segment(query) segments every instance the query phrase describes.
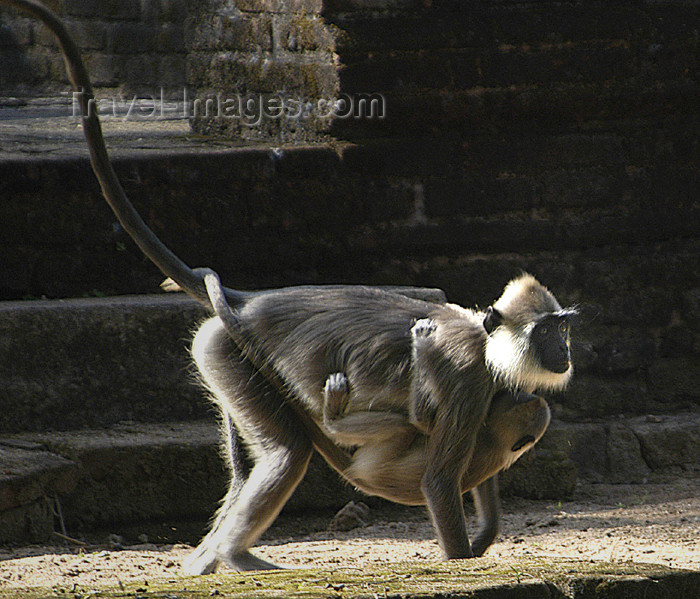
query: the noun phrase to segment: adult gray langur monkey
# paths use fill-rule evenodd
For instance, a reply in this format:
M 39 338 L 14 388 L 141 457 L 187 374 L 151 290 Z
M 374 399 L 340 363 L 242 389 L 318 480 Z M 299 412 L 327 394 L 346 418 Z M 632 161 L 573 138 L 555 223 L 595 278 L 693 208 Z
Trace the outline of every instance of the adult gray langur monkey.
M 335 452 L 327 454 L 320 450 L 328 462 L 350 482 L 364 492 L 406 505 L 423 505 L 427 502 L 420 486 L 427 467 L 427 436 L 412 423 L 409 415 L 396 412 L 346 412 L 351 387 L 345 374 L 340 372 L 329 375 L 324 387 L 323 423 L 325 432 L 344 445 L 357 447 L 351 458 Z M 494 539 L 498 529 L 499 507 L 497 473 L 508 468 L 541 438 L 549 424 L 550 412 L 546 402 L 538 396 L 521 391 L 502 390 L 494 396 L 483 426 L 479 428 L 472 458 L 461 479 L 461 492 L 471 491 L 477 508 L 478 531 L 471 549 L 475 556 L 481 555 Z M 215 311 L 226 329 L 237 331 L 241 323 L 226 301 L 218 275 L 210 270 L 202 269 L 206 286 Z M 417 321 L 411 330 L 415 371 L 417 356 L 433 342 L 434 323 L 428 319 Z
M 259 373 L 236 364 L 237 348 L 228 340 L 225 329 L 246 336 L 248 346 L 270 365 L 291 394 L 334 441 L 356 449 L 350 463 L 337 468 L 331 456 L 324 455 L 349 481 L 365 491 L 403 503 L 426 503 L 441 546 L 447 558 L 470 557 L 483 551 L 493 539 L 497 525 L 497 489 L 494 474 L 507 465 L 509 452 L 484 450 L 493 459 L 472 461 L 479 435 L 494 395 L 503 389 L 563 388 L 572 374 L 568 321 L 571 311 L 562 309 L 552 294 L 528 274 L 511 281 L 497 302 L 483 313 L 450 304 L 434 304 L 369 288 L 300 288 L 262 294 L 231 310 L 214 272 L 204 276 L 218 318 L 206 322 L 195 336 L 192 352 L 206 382 L 219 402 L 223 402 L 248 444 L 269 443 L 268 437 L 246 433 L 257 423 L 249 422 L 250 406 L 270 402 L 268 410 L 280 415 L 280 397 L 270 400 L 275 389 L 264 381 L 242 388 L 242 384 Z M 247 547 L 260 530 L 245 538 L 251 527 L 278 513 L 287 496 L 271 500 L 276 508 L 260 499 L 276 496 L 270 490 L 281 484 L 291 493 L 306 466 L 311 449 L 302 444 L 291 451 L 291 430 L 285 432 L 294 465 L 286 464 L 272 477 L 266 449 L 234 501 L 224 503 L 226 513 L 185 563 L 189 571 L 210 571 L 218 560 L 240 568 L 251 560 L 249 553 L 237 555 L 232 547 Z M 461 494 L 475 485 L 474 494 L 480 526 L 473 548 L 468 541 Z M 406 469 L 406 477 L 383 478 L 371 471 L 379 464 Z M 547 423 L 519 436 L 538 439 Z M 521 392 L 515 398 L 529 404 L 533 397 Z M 252 477 L 260 463 L 261 479 Z M 501 446 L 510 451 L 517 443 Z M 273 439 L 282 434 L 275 427 Z
M 183 564 L 188 573 L 211 573 L 220 562 L 239 570 L 275 567 L 248 552 L 250 547 L 275 518 L 303 476 L 314 447 L 345 476 L 372 492 L 419 500 L 427 505 L 444 555 L 448 558 L 470 557 L 484 551 L 492 531 L 478 535 L 473 547 L 469 542 L 461 494 L 473 482 L 479 520 L 497 521 L 497 489 L 493 476 L 512 456 L 503 447 L 516 454 L 538 436 L 524 424 L 506 429 L 520 435 L 512 447 L 480 441 L 484 425 L 504 426 L 502 417 L 488 423 L 493 397 L 501 392 L 564 388 L 572 373 L 569 345 L 568 310 L 563 310 L 552 294 L 529 274 L 509 282 L 500 298 L 484 312 L 444 303 L 434 303 L 368 286 L 302 287 L 260 292 L 243 292 L 222 287 L 211 271 L 193 271 L 162 244 L 131 206 L 111 166 L 99 124 L 89 79 L 74 43 L 56 15 L 34 0 L 0 0 L 40 18 L 57 35 L 73 85 L 77 91 L 92 165 L 107 200 L 127 232 L 151 260 L 193 298 L 219 315 L 206 321 L 195 335 L 191 352 L 202 377 L 224 415 L 229 457 L 234 477 L 211 531 Z M 389 489 L 368 469 L 384 464 L 412 464 L 407 481 L 395 480 Z M 238 451 L 242 440 L 254 462 L 250 472 L 244 472 Z M 483 443 L 496 466 L 478 467 L 479 446 Z M 522 405 L 538 404 L 526 395 Z M 485 474 L 491 477 L 480 483 L 473 481 Z M 522 395 L 510 393 L 517 405 Z

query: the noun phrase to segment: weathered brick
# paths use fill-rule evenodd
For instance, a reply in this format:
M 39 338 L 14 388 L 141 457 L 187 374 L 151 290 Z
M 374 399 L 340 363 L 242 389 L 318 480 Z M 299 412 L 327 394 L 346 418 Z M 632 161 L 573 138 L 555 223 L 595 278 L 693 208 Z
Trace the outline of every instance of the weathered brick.
M 154 49 L 160 53 L 185 53 L 185 48 L 184 33 L 182 25 L 174 24 L 164 24 L 157 27 L 154 43 Z
M 335 47 L 334 35 L 324 21 L 316 17 L 304 15 L 287 16 L 275 16 L 273 23 L 273 34 L 275 49 L 293 52 L 315 51 L 332 52 Z
M 140 18 L 141 14 L 141 0 L 70 0 L 64 3 L 64 12 L 66 15 L 84 18 L 87 17 L 98 17 L 106 19 L 123 20 L 136 20 Z
M 155 38 L 153 29 L 144 23 L 115 23 L 109 28 L 107 45 L 108 51 L 117 54 L 139 54 L 152 51 L 154 48 Z
M 135 89 L 139 89 L 151 87 L 152 88 L 159 84 L 158 79 L 158 59 L 153 53 L 137 54 L 133 54 L 120 57 L 123 65 L 123 81 L 131 82 L 135 82 Z M 151 93 L 157 93 L 157 89 L 152 89 Z
M 15 49 L 2 49 L 2 60 L 0 60 L 0 82 L 5 88 L 13 85 L 30 83 L 35 84 L 41 83 L 48 75 L 48 70 L 43 53 L 38 55 L 35 51 L 29 53 Z
M 36 23 L 28 19 L 14 16 L 8 11 L 6 12 L 0 12 L 0 48 L 15 48 L 19 46 L 28 46 L 33 42 Z
M 66 19 L 65 24 L 69 33 L 80 50 L 104 50 L 107 42 L 107 36 L 110 26 L 107 22 L 75 19 Z M 55 36 L 47 28 L 41 27 L 37 29 L 36 38 L 36 44 L 54 48 L 58 48 Z
M 192 50 L 231 50 L 254 51 L 259 50 L 268 51 L 272 49 L 272 18 L 268 15 L 252 16 L 238 15 L 236 16 L 206 16 L 187 25 L 187 30 L 192 32 L 191 38 L 187 40 L 188 48 Z
M 168 22 L 176 24 L 182 24 L 186 15 L 190 14 L 195 8 L 192 3 L 187 0 L 159 0 L 159 4 L 160 4 L 158 17 L 161 22 Z
M 285 13 L 306 12 L 312 12 L 319 13 L 323 8 L 323 0 L 238 0 L 237 4 L 237 8 L 242 11 L 259 12 Z
M 87 69 L 90 75 L 93 85 L 98 86 L 116 86 L 123 81 L 124 71 L 122 58 L 111 54 L 101 53 L 91 53 L 83 57 Z
M 205 74 L 200 80 L 200 84 L 222 91 L 235 90 L 244 93 L 274 93 L 283 92 L 305 99 L 312 99 L 332 96 L 336 88 L 337 76 L 335 68 L 332 64 L 319 63 L 312 60 L 300 60 L 274 61 L 256 54 L 243 54 L 227 52 L 221 52 L 214 54 L 202 53 L 195 57 L 189 56 L 189 68 L 195 72 L 206 68 Z
M 180 88 L 178 92 L 182 93 L 182 88 L 186 85 L 186 59 L 184 55 L 174 55 L 160 56 L 156 57 L 157 63 L 157 76 L 156 83 L 160 86 L 167 88 Z

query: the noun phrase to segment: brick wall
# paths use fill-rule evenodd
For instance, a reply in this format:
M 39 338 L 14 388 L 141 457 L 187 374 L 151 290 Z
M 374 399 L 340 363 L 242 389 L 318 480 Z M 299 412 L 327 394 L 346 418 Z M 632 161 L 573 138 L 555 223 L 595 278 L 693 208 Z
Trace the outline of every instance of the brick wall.
M 184 31 L 190 4 L 184 0 L 50 0 L 45 3 L 60 14 L 81 50 L 95 87 L 118 88 L 133 93 L 141 92 L 150 94 L 162 88 L 176 90 L 186 83 L 186 50 L 184 42 Z M 0 11 L 0 82 L 4 94 L 22 92 L 40 93 L 65 88 L 67 81 L 63 62 L 52 35 L 35 19 L 25 17 L 15 10 L 2 7 Z
M 222 32 L 213 47 L 192 48 L 203 64 L 229 50 L 244 63 L 229 62 L 252 92 L 267 81 L 245 70 L 245 57 L 257 54 L 256 42 L 236 51 L 225 46 L 265 37 L 264 56 L 289 58 L 289 28 L 300 5 L 307 19 L 334 31 L 340 92 L 378 92 L 386 96 L 386 119 L 338 119 L 331 133 L 358 143 L 351 146 L 223 151 L 215 156 L 165 155 L 140 160 L 125 158 L 117 165 L 141 213 L 174 250 L 192 264 L 213 266 L 231 286 L 259 288 L 302 283 L 420 284 L 443 287 L 457 303 L 488 305 L 509 278 L 526 268 L 550 286 L 563 303 L 579 303 L 584 316 L 576 331 L 576 378 L 567 394 L 552 398 L 560 418 L 698 409 L 700 382 L 700 145 L 699 6 L 697 2 L 548 2 L 356 2 L 239 4 L 234 19 L 207 18 L 200 26 Z M 109 293 L 153 290 L 161 277 L 114 226 L 83 160 L 34 166 L 2 165 L 0 192 L 16 200 L 0 203 L 0 235 L 11 248 L 0 281 L 5 297 L 78 295 L 96 289 Z M 326 61 L 331 45 L 302 52 Z M 202 67 L 203 83 L 214 86 L 216 75 Z
M 249 139 L 272 139 L 279 142 L 317 139 L 330 125 L 330 120 L 314 118 L 307 108 L 319 99 L 331 99 L 337 94 L 338 78 L 334 50 L 334 35 L 320 17 L 321 0 L 253 1 L 210 0 L 206 2 L 187 2 L 183 0 L 95 0 L 63 1 L 46 2 L 61 15 L 80 49 L 95 87 L 101 89 L 117 88 L 120 92 L 155 97 L 183 98 L 183 87 L 195 103 L 193 125 L 195 132 Z M 0 83 L 3 95 L 47 94 L 66 89 L 68 83 L 62 58 L 52 36 L 38 21 L 23 16 L 15 10 L 0 8 Z M 284 102 L 283 107 L 292 118 L 278 118 L 271 103 Z M 270 118 L 256 118 L 262 108 Z
M 319 100 L 331 101 L 338 92 L 338 72 L 334 53 L 335 42 L 333 33 L 320 16 L 322 0 L 270 0 L 264 1 L 242 0 L 235 2 L 217 0 L 210 3 L 209 9 L 191 24 L 191 34 L 188 40 L 188 83 L 196 90 L 196 98 L 203 106 L 207 100 L 213 102 L 208 114 L 195 114 L 192 124 L 196 133 L 221 134 L 235 138 L 271 140 L 275 143 L 318 139 L 330 126 L 330 120 L 319 116 L 314 107 Z

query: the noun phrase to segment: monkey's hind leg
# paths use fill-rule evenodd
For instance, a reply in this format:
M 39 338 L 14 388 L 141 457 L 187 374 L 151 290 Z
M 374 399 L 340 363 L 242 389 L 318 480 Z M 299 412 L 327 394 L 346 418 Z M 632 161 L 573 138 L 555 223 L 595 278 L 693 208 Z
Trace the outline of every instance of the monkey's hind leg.
M 363 411 L 344 413 L 349 398 L 350 388 L 349 381 L 343 373 L 334 373 L 327 378 L 324 390 L 324 427 L 336 442 L 348 445 L 362 445 L 395 439 L 397 443 L 399 438 L 405 443 L 409 442 L 416 434 L 416 429 L 409 421 L 407 415 L 393 412 L 379 412 Z
M 412 340 L 412 349 L 413 371 L 411 386 L 411 393 L 409 401 L 409 417 L 412 424 L 422 433 L 427 435 L 431 434 L 436 411 L 433 401 L 434 401 L 432 383 L 427 374 L 433 370 L 433 366 L 430 361 L 430 352 L 433 347 L 433 335 L 437 327 L 431 319 L 425 318 L 416 321 L 411 330 Z
M 471 490 L 478 519 L 477 524 L 477 532 L 471 544 L 472 552 L 475 557 L 480 557 L 493 542 L 498 534 L 500 515 L 500 503 L 498 485 L 498 475 L 494 474 L 493 476 Z
M 349 383 L 346 376 L 343 373 L 339 372 L 330 375 L 326 381 L 324 388 L 324 400 L 323 413 L 324 425 L 330 432 L 336 432 L 336 424 L 342 417 L 349 398 Z
M 213 572 L 220 562 L 238 571 L 277 568 L 273 564 L 251 554 L 248 550 L 274 520 L 304 475 L 312 452 L 312 446 L 294 412 L 260 373 L 247 362 L 225 331 L 219 319 L 214 318 L 204 324 L 195 337 L 192 353 L 203 378 L 218 404 L 230 418 L 252 457 L 254 465 L 246 478 L 241 484 L 235 466 L 229 490 L 212 529 L 182 565 L 187 574 L 203 574 Z

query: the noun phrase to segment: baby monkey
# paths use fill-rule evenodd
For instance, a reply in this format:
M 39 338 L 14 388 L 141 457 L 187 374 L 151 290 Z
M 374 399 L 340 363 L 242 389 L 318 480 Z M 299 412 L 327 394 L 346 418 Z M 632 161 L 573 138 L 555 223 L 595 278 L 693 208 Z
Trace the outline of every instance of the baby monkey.
M 324 389 L 323 422 L 325 431 L 337 442 L 343 445 L 356 446 L 350 464 L 342 473 L 350 482 L 364 492 L 406 505 L 426 505 L 426 499 L 421 487 L 427 464 L 429 424 L 424 420 L 417 423 L 415 413 L 408 416 L 395 412 L 373 412 L 369 411 L 345 413 L 350 394 L 351 384 L 343 372 L 328 376 Z M 461 492 L 472 491 L 478 518 L 478 530 L 472 543 L 472 552 L 478 557 L 494 540 L 498 531 L 499 505 L 497 473 L 508 468 L 542 437 L 550 421 L 550 411 L 544 399 L 530 393 L 502 390 L 493 397 L 484 425 L 478 431 L 472 459 L 461 478 Z M 421 319 L 412 327 L 413 345 L 419 351 L 429 343 L 435 328 L 430 319 Z
M 380 412 L 355 412 L 344 416 L 343 411 L 348 402 L 350 385 L 344 374 L 336 373 L 328 378 L 324 391 L 324 428 L 334 440 L 346 445 L 352 444 L 355 433 L 360 444 L 353 452 L 351 465 L 344 473 L 348 480 L 364 492 L 406 505 L 424 505 L 426 501 L 421 489 L 421 482 L 427 465 L 427 437 L 411 424 L 407 417 L 398 413 Z M 461 479 L 462 493 L 469 491 L 500 471 L 508 468 L 523 454 L 535 445 L 543 435 L 550 421 L 550 411 L 544 399 L 533 394 L 503 390 L 494 396 L 485 422 L 478 432 L 473 457 Z

